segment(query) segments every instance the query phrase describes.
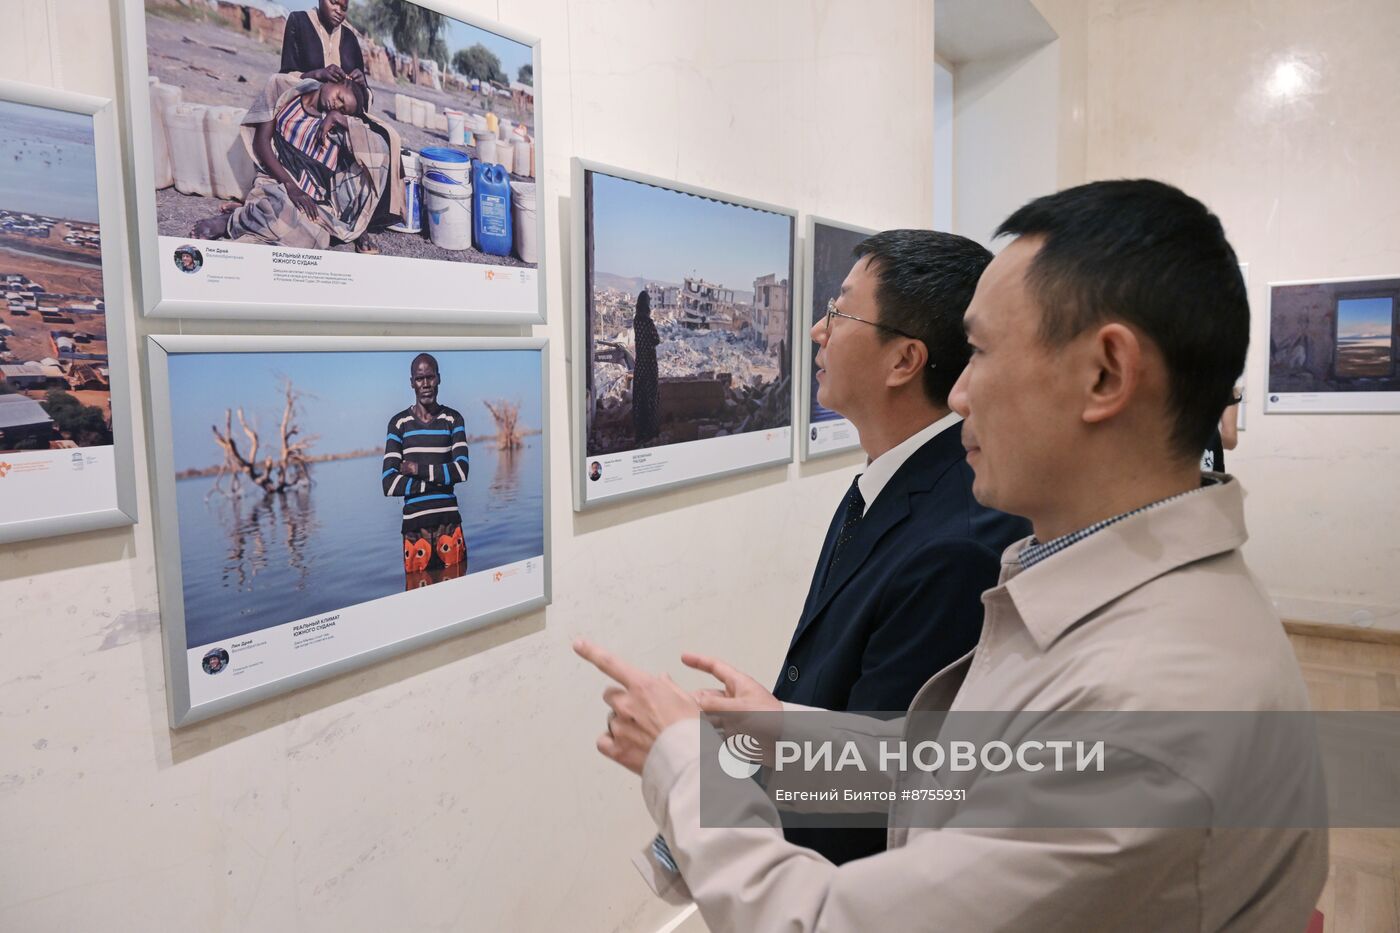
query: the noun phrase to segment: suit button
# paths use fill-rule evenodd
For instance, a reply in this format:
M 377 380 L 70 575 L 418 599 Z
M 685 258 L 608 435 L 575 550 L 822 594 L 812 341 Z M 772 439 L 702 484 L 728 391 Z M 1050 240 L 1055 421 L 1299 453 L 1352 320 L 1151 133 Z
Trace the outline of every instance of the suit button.
M 789 682 L 796 682 L 799 678 L 799 669 L 794 665 L 790 665 L 786 672 L 786 676 Z

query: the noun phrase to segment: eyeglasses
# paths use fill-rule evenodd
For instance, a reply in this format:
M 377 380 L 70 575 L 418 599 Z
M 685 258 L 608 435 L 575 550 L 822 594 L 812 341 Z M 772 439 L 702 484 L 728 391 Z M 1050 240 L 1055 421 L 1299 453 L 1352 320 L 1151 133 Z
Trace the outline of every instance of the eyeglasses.
M 845 318 L 884 330 L 905 338 L 919 340 L 919 338 L 893 327 L 842 312 L 836 309 L 834 297 L 828 301 L 824 318 L 826 333 L 830 334 L 831 324 L 831 318 L 836 317 Z
M 837 317 L 848 319 L 869 325 L 908 339 L 917 340 L 923 343 L 922 339 L 899 329 L 873 321 L 842 312 L 836 309 L 834 298 L 828 300 L 824 320 L 826 334 L 830 334 L 832 318 Z M 928 367 L 932 369 L 937 366 L 931 360 Z

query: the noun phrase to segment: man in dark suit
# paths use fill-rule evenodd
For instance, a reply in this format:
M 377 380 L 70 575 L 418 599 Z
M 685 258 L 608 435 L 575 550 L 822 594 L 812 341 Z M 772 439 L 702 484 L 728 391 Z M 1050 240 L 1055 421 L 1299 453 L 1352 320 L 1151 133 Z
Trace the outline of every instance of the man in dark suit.
M 996 585 L 1002 550 L 1031 531 L 1027 521 L 981 507 L 972 496 L 972 476 L 960 438 L 960 419 L 948 408 L 948 395 L 970 357 L 961 320 L 991 253 L 964 237 L 930 231 L 893 229 L 870 237 L 855 248 L 856 261 L 825 317 L 814 325 L 819 403 L 853 422 L 869 461 L 835 512 L 816 567 L 805 604 L 773 692 L 779 700 L 832 710 L 904 712 L 921 684 L 977 645 L 983 616 L 980 594 Z M 867 829 L 789 829 L 788 840 L 813 848 L 837 864 L 884 850 L 884 831 Z

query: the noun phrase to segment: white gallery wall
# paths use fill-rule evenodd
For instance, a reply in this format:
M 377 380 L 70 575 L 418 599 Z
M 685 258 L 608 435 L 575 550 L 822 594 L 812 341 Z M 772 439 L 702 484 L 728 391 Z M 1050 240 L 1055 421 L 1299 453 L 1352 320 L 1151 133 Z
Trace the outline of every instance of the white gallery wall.
M 1003 243 L 991 243 L 992 233 L 1003 219 L 1027 200 L 1056 191 L 1058 174 L 1056 141 L 1058 133 L 1059 42 L 1053 41 L 1027 53 L 960 64 L 955 73 L 955 164 L 978 167 L 975 172 L 958 173 L 954 232 L 999 249 Z
M 999 250 L 1005 241 L 990 242 L 990 236 L 1003 219 L 1026 201 L 1085 181 L 1087 0 L 935 0 L 936 52 L 940 63 L 935 69 L 935 227 L 960 233 Z M 951 197 L 939 198 L 940 185 L 952 189 Z
M 1400 5 L 1391 0 L 1224 2 L 1217 0 L 1094 0 L 1088 5 L 1087 174 L 1089 179 L 1152 176 L 1179 185 L 1217 211 L 1242 261 L 1249 263 L 1252 327 L 1248 365 L 1246 429 L 1226 463 L 1247 488 L 1248 561 L 1286 616 L 1400 628 L 1400 415 L 1263 415 L 1268 351 L 1268 281 L 1400 274 L 1400 172 L 1396 170 L 1400 131 L 1395 115 L 1400 73 L 1394 38 L 1400 35 Z
M 547 609 L 177 733 L 167 729 L 145 450 L 138 449 L 142 521 L 135 528 L 0 547 L 0 929 L 408 930 L 653 931 L 673 918 L 676 910 L 652 899 L 627 859 L 652 833 L 634 780 L 596 754 L 603 680 L 573 658 L 570 641 L 588 634 L 642 664 L 680 674 L 678 654 L 687 648 L 720 654 L 767 680 L 780 662 L 827 524 L 860 460 L 856 456 L 765 471 L 575 517 L 570 510 L 566 359 L 568 158 L 577 155 L 872 227 L 930 224 L 933 31 L 931 3 L 886 0 L 875 17 L 865 4 L 725 0 L 696 4 L 609 0 L 462 0 L 455 8 L 542 36 L 543 209 L 548 210 L 549 325 L 532 331 L 551 340 L 553 606 Z M 113 18 L 107 0 L 7 0 L 0 77 L 110 97 L 117 93 Z M 463 328 L 200 324 L 184 332 L 465 333 Z M 498 327 L 472 333 L 531 333 Z

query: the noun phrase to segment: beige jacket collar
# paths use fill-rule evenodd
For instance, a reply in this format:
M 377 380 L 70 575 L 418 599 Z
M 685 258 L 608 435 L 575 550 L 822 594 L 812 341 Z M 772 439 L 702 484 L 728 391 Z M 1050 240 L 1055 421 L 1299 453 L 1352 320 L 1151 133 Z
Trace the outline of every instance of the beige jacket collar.
M 986 596 L 1005 591 L 1038 646 L 1044 651 L 1078 621 L 1153 579 L 1192 562 L 1240 548 L 1247 538 L 1243 512 L 1243 492 L 1237 479 L 1218 473 L 1222 481 L 1130 516 L 1079 541 L 1022 572 L 1016 557 L 1031 539 L 1014 543 L 1004 553 L 1000 585 Z

